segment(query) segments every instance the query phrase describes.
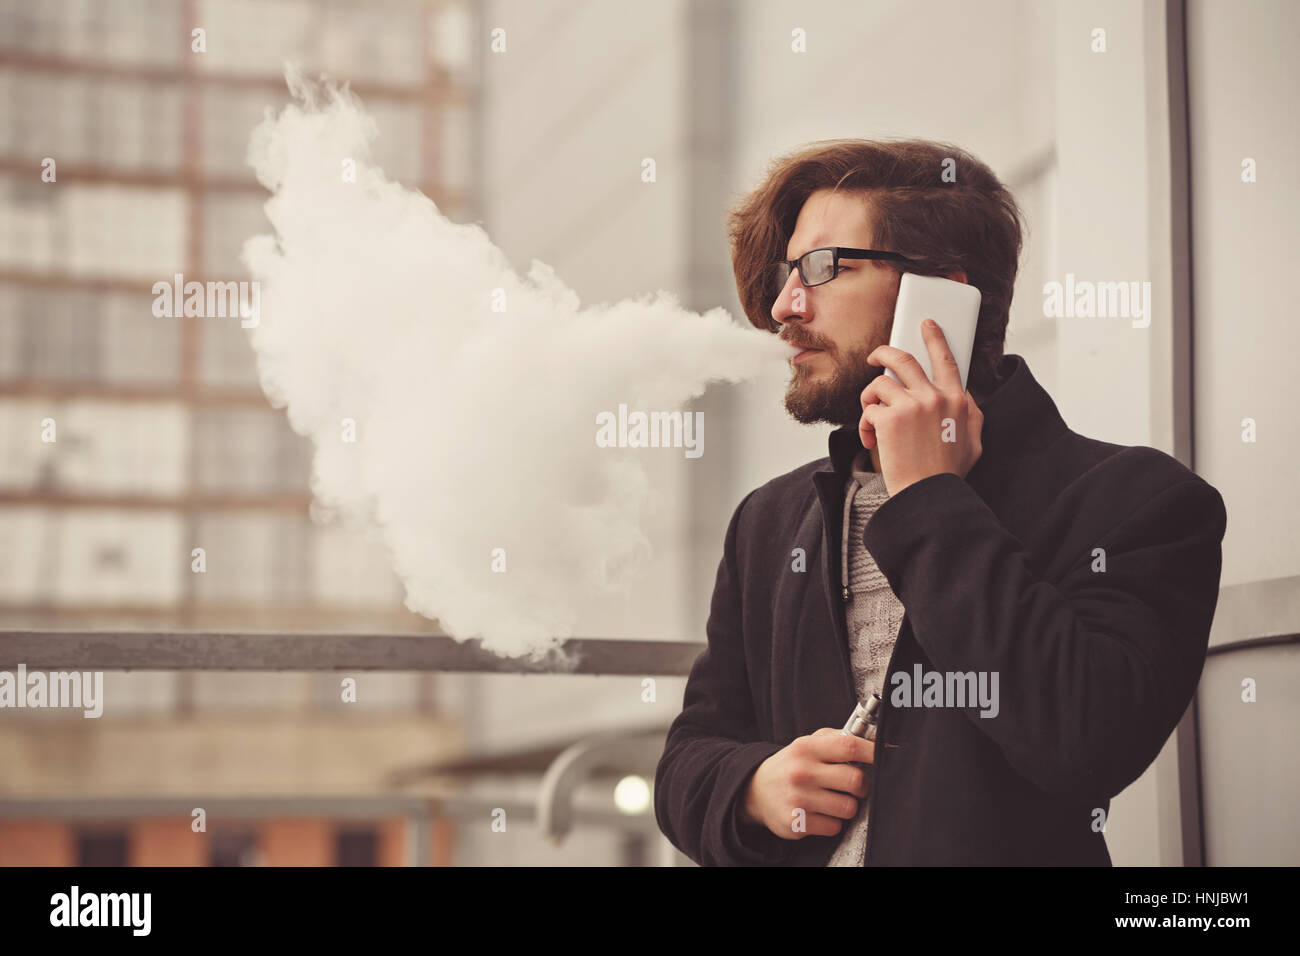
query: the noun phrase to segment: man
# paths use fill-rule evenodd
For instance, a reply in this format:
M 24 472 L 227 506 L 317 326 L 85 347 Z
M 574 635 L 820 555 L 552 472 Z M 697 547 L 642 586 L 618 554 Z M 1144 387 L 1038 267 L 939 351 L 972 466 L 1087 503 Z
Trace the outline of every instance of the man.
M 1071 432 L 1021 356 L 1001 354 L 1022 238 L 1015 201 L 987 167 L 958 148 L 920 141 L 878 143 L 848 140 L 816 144 L 775 164 L 765 182 L 732 211 L 729 226 L 738 288 L 749 319 L 798 347 L 785 407 L 800 423 L 833 423 L 828 455 L 752 490 L 737 506 L 727 530 L 706 630 L 708 646 L 695 663 L 657 770 L 656 821 L 675 846 L 702 865 L 1110 865 L 1102 830 L 1110 801 L 1152 763 L 1189 704 L 1203 666 L 1218 588 L 1226 513 L 1218 491 L 1158 449 L 1108 444 Z M 924 332 L 935 376 L 931 380 L 910 355 L 887 345 L 902 270 L 968 281 L 983 293 L 967 394 L 941 331 Z M 875 742 L 839 733 L 855 705 L 876 691 L 884 700 Z M 829 270 L 820 246 L 862 250 Z

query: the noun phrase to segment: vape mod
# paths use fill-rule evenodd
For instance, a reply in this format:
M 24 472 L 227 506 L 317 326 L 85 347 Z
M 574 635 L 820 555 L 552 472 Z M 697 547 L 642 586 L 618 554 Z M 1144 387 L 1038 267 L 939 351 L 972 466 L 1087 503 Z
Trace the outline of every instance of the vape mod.
M 873 693 L 868 701 L 864 704 L 859 702 L 842 730 L 842 734 L 858 736 L 868 740 L 875 740 L 877 726 L 882 700 L 879 694 Z

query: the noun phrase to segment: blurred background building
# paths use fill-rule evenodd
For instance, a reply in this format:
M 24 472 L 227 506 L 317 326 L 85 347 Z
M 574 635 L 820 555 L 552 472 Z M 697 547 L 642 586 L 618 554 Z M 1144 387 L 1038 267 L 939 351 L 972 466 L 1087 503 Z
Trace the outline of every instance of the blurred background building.
M 350 82 L 379 126 L 376 159 L 390 177 L 423 190 L 453 221 L 479 221 L 520 271 L 541 258 L 589 303 L 669 288 L 694 310 L 724 305 L 740 318 L 723 228 L 725 211 L 775 155 L 822 138 L 918 136 L 956 142 L 989 163 L 1019 198 L 1030 222 L 1006 350 L 1023 355 L 1076 432 L 1174 453 L 1222 491 L 1230 513 L 1219 611 L 1198 709 L 1149 772 L 1113 802 L 1107 837 L 1116 864 L 1297 863 L 1300 772 L 1294 742 L 1300 655 L 1283 637 L 1300 633 L 1300 506 L 1294 497 L 1297 327 L 1283 286 L 1300 227 L 1300 137 L 1288 106 L 1300 92 L 1294 46 L 1300 13 L 1285 0 L 1073 3 L 1032 0 L 816 2 L 674 0 L 632 7 L 589 0 L 0 0 L 0 541 L 0 629 L 438 632 L 437 624 L 407 612 L 383 547 L 363 531 L 311 520 L 310 447 L 264 399 L 244 329 L 228 319 L 157 319 L 150 311 L 155 280 L 247 278 L 237 254 L 245 238 L 270 229 L 244 150 L 262 111 L 285 104 L 284 60 Z M 533 820 L 541 772 L 566 748 L 601 734 L 662 732 L 680 708 L 684 679 L 662 679 L 648 702 L 640 678 L 360 673 L 357 703 L 342 703 L 339 673 L 138 672 L 107 674 L 105 715 L 0 712 L 0 864 L 645 864 L 684 861 L 658 834 L 637 777 L 650 783 L 652 757 L 593 779 L 576 794 L 575 829 L 559 847 L 542 838 Z M 640 593 L 584 608 L 580 634 L 700 642 L 727 519 L 748 490 L 825 452 L 825 430 L 795 426 L 781 409 L 782 379 L 711 391 L 696 404 L 711 418 L 710 456 L 650 466 L 680 519 L 654 531 L 655 564 Z M 1041 288 L 1065 277 L 1153 282 L 1152 324 L 1043 317 Z M 1243 675 L 1271 689 L 1252 707 L 1239 703 Z M 655 156 L 660 180 L 650 189 L 634 175 L 643 156 Z M 507 53 L 489 51 L 494 28 L 506 30 Z M 1258 442 L 1240 440 L 1246 417 L 1259 422 Z M 43 420 L 57 421 L 57 442 L 40 441 Z M 1242 182 L 1243 159 L 1257 161 L 1258 181 Z M 792 30 L 806 30 L 807 53 L 792 51 Z M 206 810 L 206 833 L 191 830 L 193 808 Z M 205 573 L 190 570 L 195 546 L 206 550 Z M 56 160 L 57 182 L 42 181 L 45 159 Z M 192 51 L 193 29 L 204 29 L 206 52 Z

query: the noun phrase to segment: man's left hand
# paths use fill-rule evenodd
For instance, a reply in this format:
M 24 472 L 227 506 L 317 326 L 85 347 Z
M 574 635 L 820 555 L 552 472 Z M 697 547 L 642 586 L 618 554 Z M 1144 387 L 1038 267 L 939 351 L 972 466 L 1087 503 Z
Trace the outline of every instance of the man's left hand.
M 941 473 L 953 473 L 964 479 L 982 453 L 981 437 L 983 414 L 969 393 L 962 390 L 959 367 L 939 326 L 929 320 L 921 326 L 935 374 L 933 383 L 912 354 L 886 344 L 875 349 L 867 359 L 871 365 L 883 365 L 897 374 L 902 384 L 882 373 L 860 395 L 864 409 L 858 428 L 862 445 L 869 450 L 876 444 L 886 490 L 892 496 L 924 478 Z

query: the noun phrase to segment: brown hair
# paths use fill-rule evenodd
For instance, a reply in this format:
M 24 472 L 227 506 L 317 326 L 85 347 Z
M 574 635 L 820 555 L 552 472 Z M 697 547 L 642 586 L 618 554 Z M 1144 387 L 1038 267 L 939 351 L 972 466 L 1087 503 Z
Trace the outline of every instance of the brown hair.
M 751 323 L 762 330 L 780 331 L 770 314 L 777 294 L 770 286 L 771 264 L 784 258 L 802 206 L 811 193 L 823 188 L 840 189 L 863 196 L 873 214 L 876 232 L 872 247 L 901 253 L 915 262 L 880 261 L 890 267 L 925 275 L 945 275 L 960 270 L 983 294 L 967 386 L 987 396 L 996 387 L 1022 242 L 1021 213 L 1012 195 L 987 166 L 965 151 L 950 144 L 915 139 L 884 141 L 842 139 L 818 141 L 773 161 L 762 184 L 734 206 L 727 215 L 727 229 L 739 298 Z

